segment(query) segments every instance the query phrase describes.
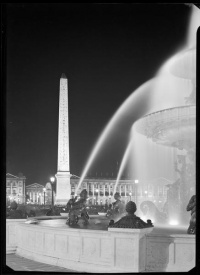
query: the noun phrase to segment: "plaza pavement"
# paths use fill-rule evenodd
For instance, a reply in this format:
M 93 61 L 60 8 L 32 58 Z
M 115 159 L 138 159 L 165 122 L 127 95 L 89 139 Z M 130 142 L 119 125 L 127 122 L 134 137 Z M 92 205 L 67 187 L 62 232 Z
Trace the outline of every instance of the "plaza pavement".
M 12 270 L 17 271 L 35 271 L 40 272 L 38 271 L 49 272 L 56 272 L 75 273 L 80 273 L 73 270 L 71 270 L 64 268 L 47 264 L 38 262 L 21 257 L 15 254 L 7 254 L 6 257 L 6 266 L 10 267 Z

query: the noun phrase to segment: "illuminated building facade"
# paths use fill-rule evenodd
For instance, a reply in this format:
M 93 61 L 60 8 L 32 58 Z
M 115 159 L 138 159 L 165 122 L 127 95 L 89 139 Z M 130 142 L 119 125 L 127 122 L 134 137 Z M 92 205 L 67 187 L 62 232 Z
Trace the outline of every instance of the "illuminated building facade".
M 37 183 L 34 183 L 27 186 L 26 187 L 27 203 L 42 205 L 44 204 L 47 205 L 51 205 L 52 197 L 52 190 L 51 183 L 47 182 L 45 186 Z M 55 200 L 55 192 L 53 192 L 54 194 L 54 202 Z
M 167 194 L 168 186 L 173 183 L 164 178 L 158 178 L 151 180 L 146 181 L 144 180 L 135 180 L 135 181 L 128 179 L 121 179 L 116 189 L 116 192 L 119 192 L 121 196 L 121 200 L 126 204 L 129 200 L 135 201 L 138 207 L 144 201 L 152 201 L 159 209 L 163 209 L 162 208 L 167 199 Z M 80 189 L 78 190 L 77 195 L 80 195 L 81 190 L 86 189 L 88 192 L 88 204 L 94 204 L 98 203 L 100 205 L 109 204 L 115 201 L 113 196 L 114 194 L 114 188 L 116 180 L 115 179 L 93 178 L 86 178 L 83 182 Z M 71 194 L 74 195 L 77 185 L 78 187 L 79 178 L 72 176 L 71 179 Z
M 24 203 L 25 201 L 25 185 L 26 177 L 21 173 L 20 173 L 17 175 L 13 175 L 9 173 L 7 173 L 6 176 L 6 203 L 7 205 L 11 203 L 12 201 L 16 201 L 18 203 Z

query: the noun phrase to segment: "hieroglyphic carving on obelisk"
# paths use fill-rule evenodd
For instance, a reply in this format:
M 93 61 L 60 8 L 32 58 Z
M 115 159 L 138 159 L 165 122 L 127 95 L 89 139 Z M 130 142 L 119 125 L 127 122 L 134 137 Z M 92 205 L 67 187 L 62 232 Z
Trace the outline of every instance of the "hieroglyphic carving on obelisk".
M 58 155 L 57 172 L 56 176 L 57 180 L 56 197 L 56 203 L 59 204 L 66 204 L 68 200 L 69 200 L 71 196 L 70 173 L 69 150 L 69 127 L 68 104 L 68 81 L 65 75 L 66 74 L 62 74 L 60 81 L 59 107 L 59 116 L 58 139 Z

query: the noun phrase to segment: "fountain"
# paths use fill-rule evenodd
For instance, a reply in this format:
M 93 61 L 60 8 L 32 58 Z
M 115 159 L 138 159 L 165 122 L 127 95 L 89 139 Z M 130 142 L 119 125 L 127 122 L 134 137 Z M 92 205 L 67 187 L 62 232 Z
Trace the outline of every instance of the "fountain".
M 127 215 L 122 211 L 115 220 L 110 217 L 95 215 L 88 216 L 85 207 L 86 198 L 84 192 L 79 201 L 69 201 L 70 214 L 66 225 L 66 217 L 39 217 L 33 220 L 33 224 L 21 223 L 16 227 L 17 244 L 16 253 L 24 257 L 72 269 L 78 271 L 108 273 L 136 272 L 188 271 L 195 266 L 195 213 L 194 197 L 188 205 L 190 197 L 190 189 L 195 186 L 194 176 L 195 171 L 191 172 L 190 168 L 194 167 L 195 137 L 195 112 L 196 106 L 193 104 L 189 105 L 187 99 L 187 105 L 158 110 L 141 117 L 134 124 L 132 129 L 139 134 L 152 142 L 158 148 L 170 148 L 178 149 L 177 160 L 174 168 L 180 176 L 173 184 L 169 184 L 168 196 L 165 213 L 161 213 L 158 209 L 154 209 L 158 219 L 164 225 L 159 227 L 147 215 L 146 220 L 135 215 L 136 205 L 131 200 L 126 206 Z M 165 224 L 166 214 L 170 217 L 178 210 L 178 215 L 182 219 L 177 228 L 173 222 L 169 227 Z M 185 212 L 192 210 L 190 225 L 187 232 L 189 221 L 185 219 Z M 115 210 L 121 209 L 119 196 L 115 195 Z M 127 148 L 123 163 L 127 162 L 129 149 Z M 83 224 L 79 219 L 82 212 Z M 186 220 L 186 227 L 182 226 Z M 189 178 L 191 186 L 187 183 Z M 132 148 L 129 142 L 128 148 Z M 183 149 L 184 153 L 180 154 Z
M 79 271 L 108 273 L 113 272 L 123 273 L 127 272 L 158 271 L 188 271 L 195 266 L 195 234 L 187 234 L 187 229 L 180 227 L 175 231 L 173 226 L 169 229 L 164 223 L 163 230 L 153 225 L 149 218 L 145 221 L 135 215 L 136 205 L 132 200 L 125 206 L 128 214 L 120 213 L 121 217 L 110 221 L 109 217 L 102 216 L 88 216 L 85 207 L 85 198 L 84 193 L 79 201 L 71 200 L 68 205 L 70 211 L 68 220 L 66 225 L 66 217 L 37 217 L 37 225 L 34 218 L 34 224 L 21 223 L 15 227 L 17 240 L 17 254 L 32 259 L 61 266 Z M 196 121 L 195 88 L 185 100 L 185 105 L 176 99 L 176 106 L 162 105 L 158 104 L 155 109 L 153 103 L 154 87 L 159 80 L 159 76 L 142 85 L 124 102 L 108 124 L 96 144 L 92 152 L 81 177 L 78 188 L 79 188 L 89 168 L 98 152 L 114 128 L 122 123 L 121 119 L 128 110 L 138 109 L 131 118 L 127 129 L 131 128 L 135 134 L 139 134 L 152 142 L 154 148 L 169 148 L 169 150 L 176 150 L 177 161 L 173 167 L 180 176 L 174 183 L 169 185 L 167 204 L 165 205 L 166 211 L 162 213 L 158 209 L 154 209 L 161 222 L 165 221 L 165 214 L 171 217 L 177 208 L 182 224 L 186 221 L 187 227 L 189 222 L 185 218 L 185 214 L 192 209 L 192 217 L 188 231 L 191 233 L 195 232 L 195 213 L 193 201 L 187 205 L 191 196 L 191 190 L 195 185 L 195 171 L 193 171 L 195 158 L 195 141 Z M 175 56 L 175 61 L 170 63 L 170 73 L 175 77 L 189 78 L 194 84 L 195 74 L 195 48 Z M 128 146 L 123 159 L 118 181 L 132 148 L 132 141 Z M 119 209 L 120 203 L 119 197 L 116 197 L 115 209 Z M 84 219 L 82 224 L 77 220 L 81 214 Z M 147 104 L 147 96 L 152 104 Z M 14 231 L 8 230 L 9 234 Z
M 167 199 L 165 207 L 165 211 L 167 212 L 169 217 L 175 216 L 179 220 L 179 224 L 188 224 L 188 216 L 185 210 L 191 195 L 191 191 L 195 186 L 195 149 L 196 143 L 195 139 L 196 133 L 196 122 L 195 87 L 193 87 L 191 94 L 185 98 L 185 105 L 167 109 L 156 111 L 158 112 L 151 113 L 139 119 L 134 125 L 137 132 L 143 135 L 148 139 L 159 145 L 171 147 L 180 152 L 183 151 L 183 153 L 178 153 L 174 169 L 179 174 L 179 178 L 172 184 L 168 186 L 168 190 Z M 185 51 L 175 59 L 170 68 L 170 73 L 173 73 L 177 77 L 186 79 L 186 77 L 194 83 L 195 67 L 195 56 L 196 54 L 195 49 Z

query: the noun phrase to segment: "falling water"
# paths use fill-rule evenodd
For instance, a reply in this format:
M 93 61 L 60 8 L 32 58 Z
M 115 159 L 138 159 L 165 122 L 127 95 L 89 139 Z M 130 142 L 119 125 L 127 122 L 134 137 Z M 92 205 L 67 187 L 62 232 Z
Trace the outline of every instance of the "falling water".
M 132 147 L 132 140 L 131 138 L 127 147 L 124 155 L 122 159 L 122 161 L 120 165 L 120 167 L 116 181 L 115 185 L 114 186 L 114 194 L 115 194 L 117 186 L 121 177 L 122 173 L 123 172 L 129 156 L 132 150 L 131 151 Z
M 131 156 L 131 160 L 129 163 L 129 167 L 130 173 L 132 178 L 139 178 L 141 183 L 144 180 L 149 180 L 159 178 L 164 178 L 171 182 L 175 179 L 176 175 L 174 168 L 174 164 L 176 157 L 176 149 L 170 147 L 164 146 L 157 144 L 143 135 L 139 133 L 134 129 L 132 132 L 132 142 L 134 150 L 132 152 Z
M 142 85 L 129 96 L 119 108 L 108 123 L 104 130 L 97 141 L 91 153 L 89 158 L 83 171 L 78 185 L 76 189 L 76 193 L 78 192 L 77 191 L 80 187 L 90 167 L 94 161 L 103 145 L 107 139 L 112 137 L 112 131 L 117 128 L 121 129 L 120 128 L 121 126 L 125 121 L 127 113 L 130 113 L 132 117 L 136 120 L 140 117 L 144 115 L 148 112 L 148 108 L 151 96 L 150 95 L 153 90 L 152 89 L 153 83 L 157 80 L 153 78 Z M 133 122 L 131 120 L 131 126 Z
M 127 113 L 132 115 L 132 120 L 127 127 L 127 135 L 128 135 L 133 124 L 141 117 L 150 113 L 165 109 L 177 107 L 186 105 L 185 98 L 189 96 L 192 88 L 192 83 L 187 79 L 181 79 L 177 77 L 170 72 L 170 67 L 179 55 L 178 51 L 176 54 L 167 60 L 164 65 L 160 68 L 156 77 L 148 81 L 132 93 L 124 102 L 113 116 L 98 139 L 92 151 L 81 176 L 76 192 L 77 192 L 87 173 L 103 146 L 105 146 L 107 140 L 113 138 L 113 132 L 116 128 L 120 129 L 123 124 L 126 123 Z M 177 175 L 174 170 L 174 161 L 177 155 L 177 150 L 172 148 L 159 145 L 154 143 L 150 140 L 138 133 L 132 133 L 132 138 L 128 145 L 124 154 L 116 181 L 115 190 L 127 162 L 128 157 L 131 156 L 131 160 L 129 163 L 129 169 L 132 174 L 132 178 L 143 178 L 148 179 L 158 177 L 163 177 L 172 181 L 176 179 Z M 188 39 L 185 48 L 194 47 L 194 34 L 196 31 L 200 16 L 196 16 L 197 12 L 196 9 L 192 8 L 192 14 L 195 14 L 195 19 L 192 15 L 188 35 Z M 134 150 L 132 150 L 132 143 L 134 143 Z M 144 102 L 148 102 L 149 103 L 145 105 Z
M 135 121 L 139 118 L 151 112 L 154 112 L 162 109 L 180 106 L 180 102 L 184 103 L 184 97 L 188 95 L 188 87 L 183 83 L 179 84 L 180 89 L 178 93 L 175 93 L 175 90 L 170 88 L 169 79 L 170 76 L 176 84 L 177 79 L 170 75 L 171 76 L 162 75 L 164 76 L 159 76 L 152 79 L 143 84 L 130 95 L 119 108 L 108 123 L 103 132 L 102 132 L 93 149 L 83 171 L 78 185 L 76 191 L 77 192 L 81 185 L 87 173 L 101 149 L 105 146 L 108 139 L 112 139 L 114 130 L 122 128 L 122 125 L 127 124 L 127 129 L 130 133 L 130 129 Z M 127 115 L 132 117 L 128 125 L 127 119 Z M 154 102 L 152 105 L 152 100 Z M 156 98 L 156 101 L 153 99 Z M 168 91 L 166 94 L 166 90 Z
M 183 106 L 190 104 L 192 104 L 186 100 L 190 95 L 192 90 L 196 88 L 193 86 L 195 81 L 192 83 L 191 79 L 195 79 L 196 73 L 196 54 L 190 51 L 184 49 L 195 47 L 196 41 L 196 31 L 200 23 L 200 13 L 194 5 L 192 10 L 187 42 L 185 48 L 167 60 L 163 66 L 158 70 L 157 79 L 153 84 L 154 86 L 152 94 L 152 99 L 150 108 L 152 113 L 153 112 L 166 109 Z M 178 149 L 176 148 L 164 146 L 157 144 L 150 139 L 136 132 L 133 126 L 131 140 L 126 150 L 120 167 L 115 186 L 115 190 L 127 162 L 128 154 L 129 156 L 133 143 L 133 148 L 131 156 L 131 160 L 129 163 L 129 174 L 131 174 L 131 178 L 149 179 L 162 177 L 173 182 L 177 179 L 177 174 L 175 171 L 174 165 L 177 158 L 177 153 Z M 178 211 L 173 211 L 173 213 L 169 213 L 170 217 L 169 223 L 176 225 L 179 218 L 178 215 Z M 180 66 L 172 67 L 183 53 L 186 54 L 187 58 L 177 64 Z M 191 127 L 191 135 L 196 136 Z M 179 134 L 185 135 L 184 129 Z M 175 72 L 170 72 L 171 68 L 173 68 Z M 189 130 L 190 126 L 187 127 Z

